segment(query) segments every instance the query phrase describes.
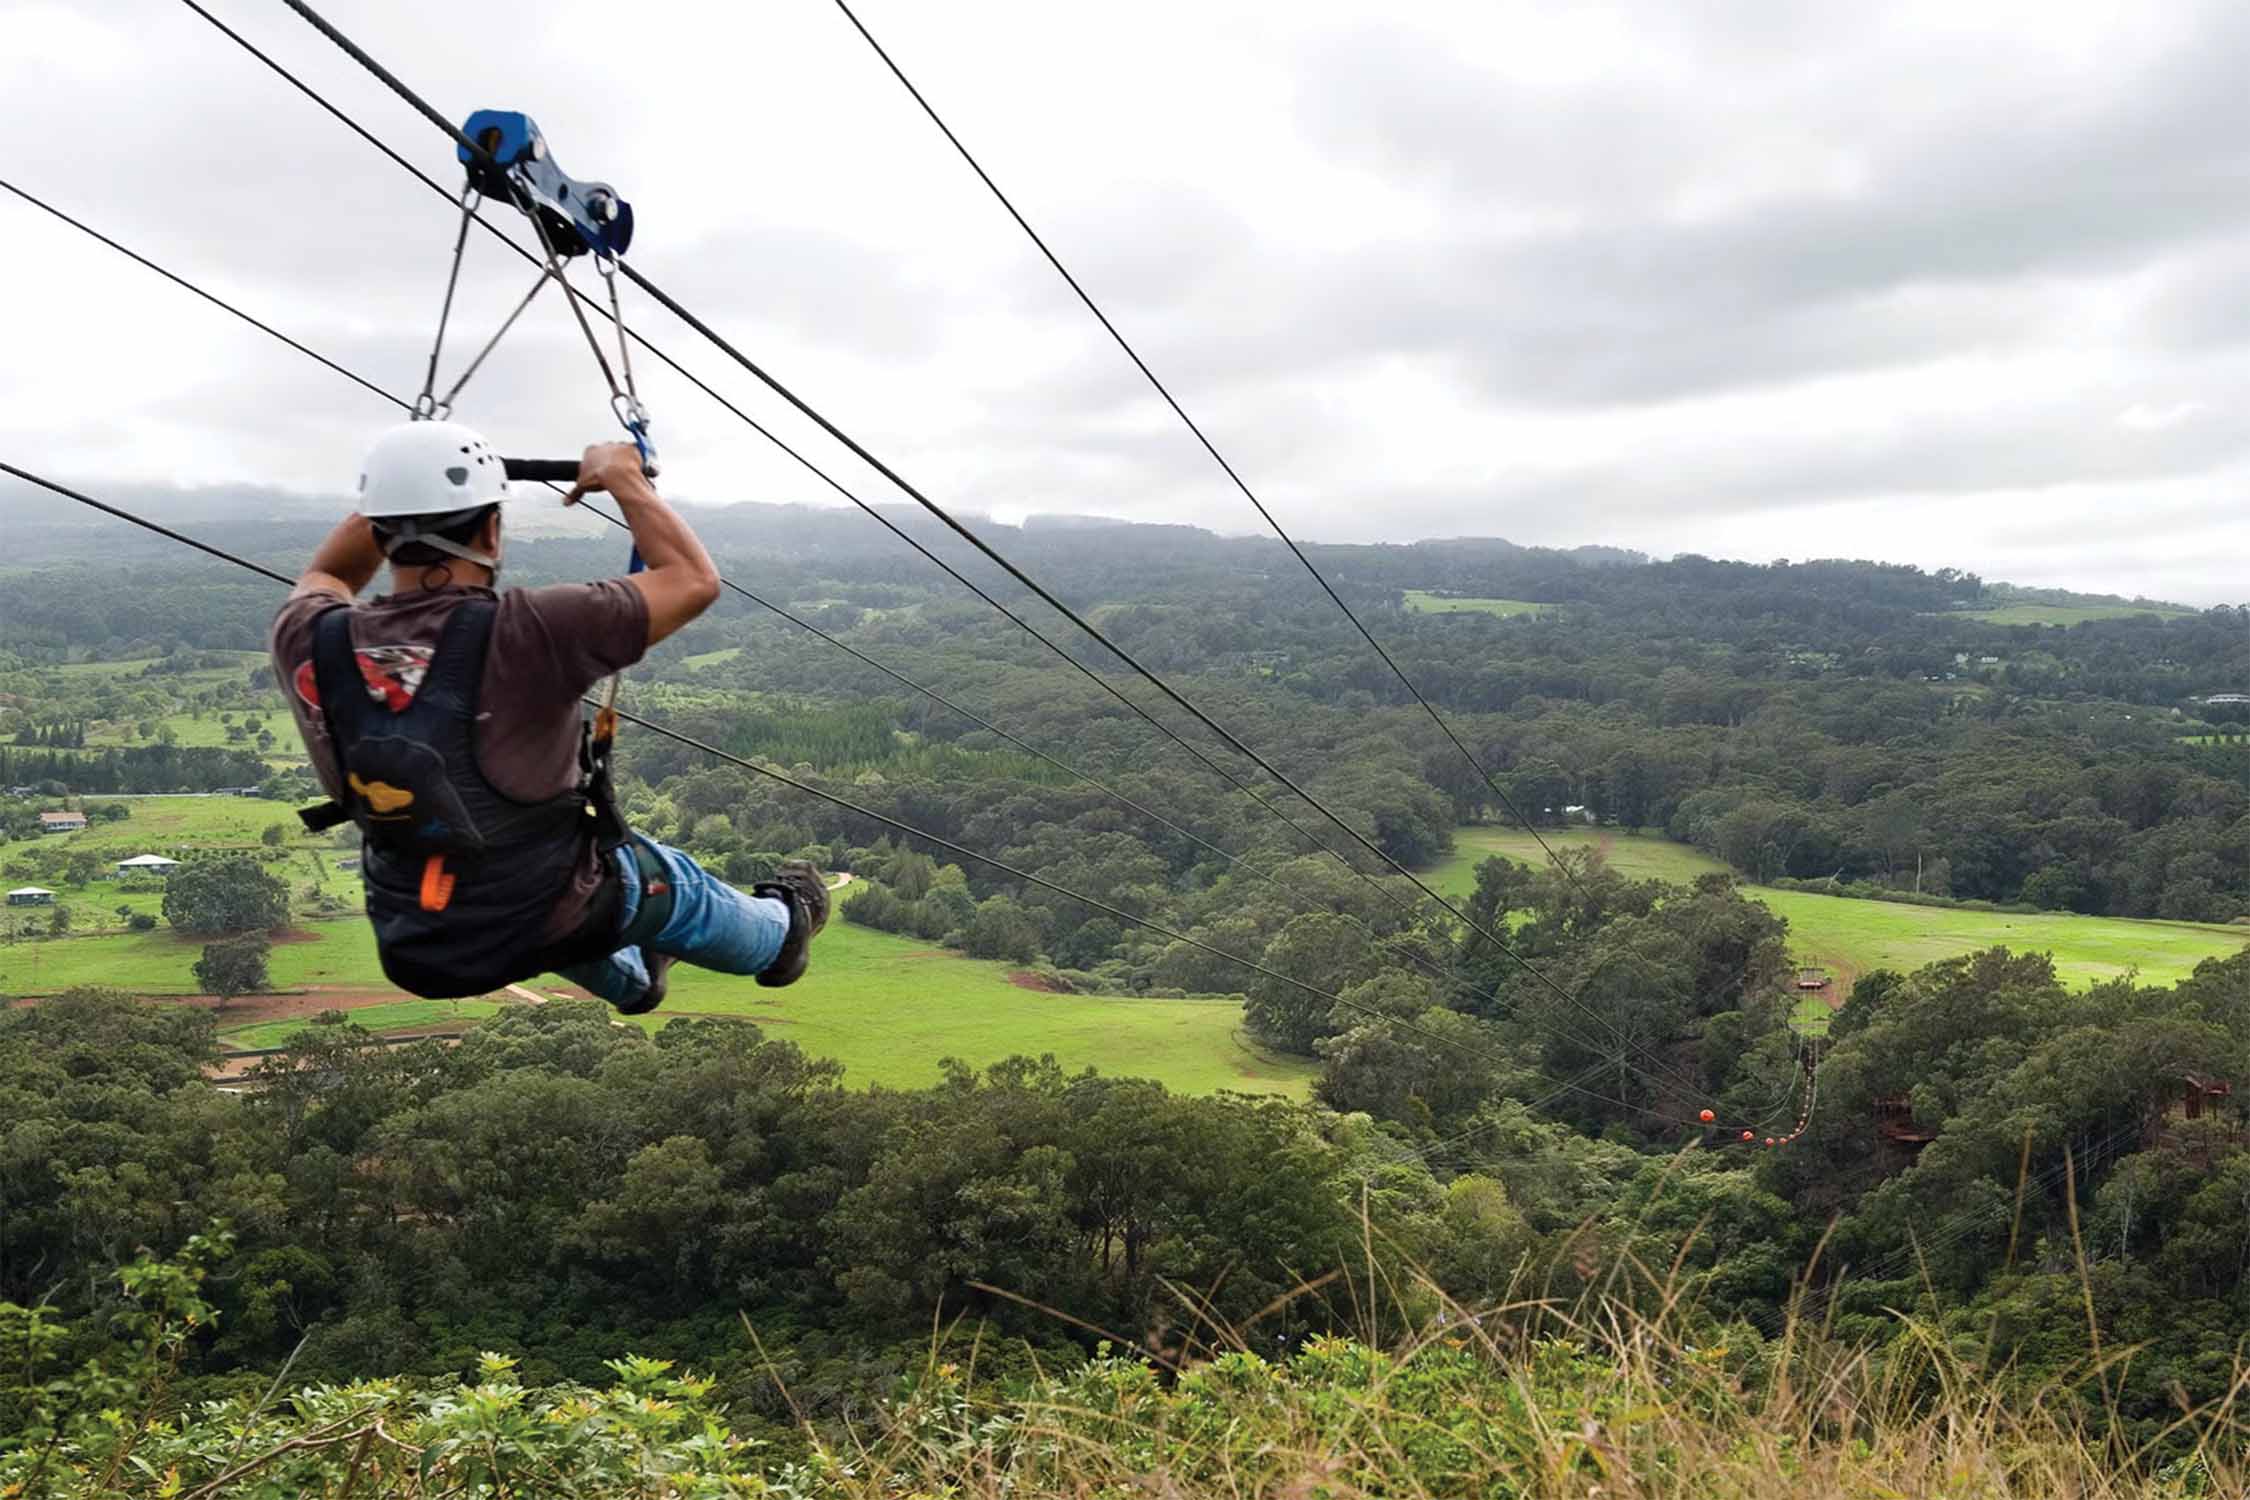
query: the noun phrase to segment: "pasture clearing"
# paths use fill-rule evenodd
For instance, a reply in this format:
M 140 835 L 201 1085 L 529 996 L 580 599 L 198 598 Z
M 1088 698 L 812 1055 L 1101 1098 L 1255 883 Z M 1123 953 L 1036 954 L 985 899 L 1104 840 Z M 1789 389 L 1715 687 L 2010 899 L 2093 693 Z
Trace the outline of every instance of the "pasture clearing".
M 1126 999 L 1054 994 L 1015 983 L 1006 964 L 972 959 L 912 940 L 849 924 L 839 916 L 822 932 L 808 977 L 784 991 L 758 987 L 753 980 L 677 966 L 664 1009 L 639 1021 L 652 1029 L 684 1014 L 745 1018 L 816 1056 L 843 1062 L 851 1085 L 924 1086 L 940 1078 L 939 1059 L 952 1056 L 979 1067 L 1015 1055 L 1053 1053 L 1066 1068 L 1154 1078 L 1185 1094 L 1230 1090 L 1303 1096 L 1316 1070 L 1307 1060 L 1270 1058 L 1241 1036 L 1242 1008 L 1235 1001 Z M 188 996 L 195 988 L 190 969 L 202 945 L 163 928 L 150 932 L 0 944 L 0 995 L 47 994 L 78 985 L 108 985 L 151 996 Z M 269 963 L 274 989 L 314 991 L 374 1030 L 422 1024 L 401 1007 L 425 1004 L 386 985 L 366 922 L 356 919 L 312 923 L 274 946 Z M 273 1046 L 306 1018 L 257 1023 L 227 1037 L 238 1046 Z M 544 978 L 534 983 L 545 994 L 565 993 Z
M 223 656 L 231 659 L 226 665 L 201 667 L 175 672 L 149 672 L 163 659 L 153 657 L 122 660 L 85 661 L 51 666 L 28 667 L 26 671 L 51 672 L 70 678 L 145 678 L 155 686 L 203 685 L 236 678 L 266 661 L 264 653 L 253 651 L 211 651 L 196 653 L 200 656 Z
M 1226 999 L 1124 999 L 1049 993 L 1013 982 L 1007 964 L 972 959 L 907 938 L 847 923 L 839 914 L 817 940 L 812 970 L 798 985 L 780 990 L 759 988 L 753 981 L 677 966 L 663 1012 L 640 1020 L 653 1028 L 672 1015 L 738 1016 L 758 1023 L 772 1038 L 793 1041 L 811 1055 L 842 1061 L 852 1082 L 917 1088 L 938 1081 L 938 1060 L 949 1055 L 980 1066 L 1013 1055 L 1053 1054 L 1067 1068 L 1095 1067 L 1105 1074 L 1151 1077 L 1182 1093 L 1235 1091 L 1303 1095 L 1317 1068 L 1307 1060 L 1270 1058 L 1242 1039 L 1242 1006 Z
M 74 884 L 64 872 L 72 854 L 93 855 L 105 877 L 117 860 L 148 853 L 184 859 L 196 851 L 242 852 L 262 857 L 280 851 L 265 868 L 288 886 L 295 907 L 316 912 L 319 903 L 306 895 L 308 885 L 352 911 L 361 905 L 358 875 L 335 868 L 338 860 L 358 852 L 337 843 L 334 834 L 308 835 L 290 803 L 215 795 L 111 798 L 96 795 L 83 800 L 99 805 L 115 801 L 131 811 L 121 822 L 94 821 L 86 830 L 9 845 L 0 851 L 0 876 L 9 884 L 40 884 L 59 891 L 58 903 L 70 909 L 74 932 L 85 934 L 123 925 L 118 906 L 153 915 L 161 912 L 161 889 L 125 891 L 107 877 Z M 22 908 L 0 915 L 0 934 L 11 928 L 44 930 L 47 908 Z M 273 826 L 284 833 L 280 845 L 266 846 L 261 836 Z M 0 954 L 0 972 L 9 963 Z
M 350 1020 L 368 1030 L 379 1033 L 414 1030 L 449 1029 L 483 1019 L 504 1008 L 499 1003 L 478 999 L 434 1000 L 410 999 L 350 1008 Z M 307 1018 L 290 1018 L 265 1021 L 221 1032 L 222 1040 L 232 1048 L 251 1050 L 282 1046 L 312 1022 Z
M 2167 619 L 2185 618 L 2197 611 L 2154 604 L 2075 605 L 2016 603 L 1983 610 L 1947 612 L 1946 618 L 1962 618 L 2000 626 L 2036 625 L 2065 627 L 2092 622 L 2125 619 L 2146 615 Z
M 154 716 L 149 720 L 158 732 L 156 737 L 142 737 L 139 719 L 108 719 L 96 721 L 87 731 L 87 750 L 122 748 L 160 743 L 162 730 L 170 730 L 173 744 L 183 748 L 233 749 L 257 756 L 270 766 L 279 768 L 306 765 L 307 759 L 293 721 L 276 697 L 270 707 L 213 711 L 177 711 Z M 255 731 L 233 732 L 253 720 L 272 737 L 271 749 L 261 749 Z
M 2016 914 L 1932 907 L 1777 889 L 1743 882 L 1744 891 L 1789 921 L 1789 952 L 1800 962 L 1826 967 L 1837 979 L 1832 991 L 1839 1001 L 1859 974 L 1880 966 L 1906 972 L 1931 962 L 2001 945 L 2015 951 L 2050 953 L 2064 982 L 2077 989 L 2137 971 L 2141 982 L 2163 986 L 2184 978 L 2204 959 L 2230 957 L 2250 942 L 2250 928 L 2056 913 Z M 1614 869 L 1633 878 L 1682 882 L 1728 867 L 1692 848 L 1651 835 L 1629 836 L 1606 830 L 1568 829 L 1542 832 L 1556 849 L 1600 846 Z M 1530 834 L 1521 830 L 1477 827 L 1456 830 L 1457 851 L 1431 871 L 1430 884 L 1452 897 L 1474 891 L 1474 866 L 1492 854 L 1543 865 L 1546 859 Z
M 139 852 L 171 853 L 188 849 L 257 849 L 266 828 L 277 825 L 285 829 L 285 847 L 334 849 L 334 835 L 307 835 L 291 804 L 269 799 L 226 795 L 113 797 L 92 793 L 81 800 L 91 803 L 120 802 L 131 811 L 127 818 L 114 822 L 94 821 L 82 832 L 44 837 L 35 847 L 117 852 L 119 858 Z
M 1403 604 L 1409 612 L 1440 614 L 1479 613 L 1508 618 L 1539 614 L 1552 609 L 1553 605 L 1519 600 L 1475 598 L 1445 595 L 1423 590 L 1406 590 Z

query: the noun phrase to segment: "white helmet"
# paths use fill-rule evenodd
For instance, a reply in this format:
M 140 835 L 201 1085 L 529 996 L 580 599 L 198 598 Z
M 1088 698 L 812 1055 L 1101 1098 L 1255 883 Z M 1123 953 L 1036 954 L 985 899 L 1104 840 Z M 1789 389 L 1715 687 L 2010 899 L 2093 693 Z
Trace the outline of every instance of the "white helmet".
M 448 421 L 422 420 L 396 425 L 378 436 L 363 461 L 359 482 L 359 513 L 379 523 L 386 555 L 413 541 L 491 568 L 496 561 L 435 533 L 459 524 L 476 511 L 505 501 L 509 496 L 501 456 L 472 428 Z
M 478 508 L 503 501 L 508 496 L 501 458 L 473 428 L 447 421 L 427 420 L 404 423 L 388 429 L 375 440 L 363 462 L 359 481 L 360 513 L 372 519 L 432 516 Z

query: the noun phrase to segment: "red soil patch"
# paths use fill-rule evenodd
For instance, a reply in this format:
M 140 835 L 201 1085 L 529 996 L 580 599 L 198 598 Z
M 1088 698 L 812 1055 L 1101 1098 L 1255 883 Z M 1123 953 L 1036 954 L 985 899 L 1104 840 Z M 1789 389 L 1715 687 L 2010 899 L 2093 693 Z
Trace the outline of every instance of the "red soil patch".
M 158 996 L 162 1003 L 173 1003 L 216 1012 L 228 1029 L 270 1021 L 307 1018 L 331 1010 L 347 1011 L 369 1005 L 393 1002 L 407 997 L 397 990 L 373 990 L 312 987 L 300 993 L 251 995 L 238 998 L 221 1009 L 220 1002 L 213 996 Z
M 268 936 L 270 942 L 276 945 L 292 944 L 323 941 L 323 935 L 304 929 L 292 928 L 270 932 Z
M 1009 982 L 1015 986 L 1042 993 L 1071 993 L 1066 986 L 1037 974 L 1027 971 L 1013 971 L 1007 976 Z

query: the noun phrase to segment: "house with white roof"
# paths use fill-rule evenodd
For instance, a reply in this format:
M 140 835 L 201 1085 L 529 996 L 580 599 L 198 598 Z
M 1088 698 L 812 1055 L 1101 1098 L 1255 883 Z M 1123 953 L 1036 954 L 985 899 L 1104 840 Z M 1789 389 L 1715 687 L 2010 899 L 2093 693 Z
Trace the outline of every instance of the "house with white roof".
M 165 873 L 178 866 L 180 861 L 152 854 L 144 854 L 118 861 L 116 865 L 117 872 L 121 875 L 144 873 Z
M 31 886 L 11 890 L 6 893 L 6 903 L 10 907 L 52 905 L 56 893 L 49 889 Z

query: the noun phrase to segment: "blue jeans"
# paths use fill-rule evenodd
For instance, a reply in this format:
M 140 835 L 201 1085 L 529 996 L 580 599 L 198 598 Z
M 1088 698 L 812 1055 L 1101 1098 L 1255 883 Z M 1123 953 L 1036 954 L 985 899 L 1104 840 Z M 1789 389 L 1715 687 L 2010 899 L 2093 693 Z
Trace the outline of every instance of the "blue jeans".
M 650 840 L 638 839 L 664 866 L 675 900 L 668 921 L 646 944 L 647 949 L 722 973 L 753 975 L 766 969 L 778 955 L 789 932 L 790 912 L 783 900 L 749 896 L 704 870 L 686 853 Z M 632 1005 L 645 997 L 651 981 L 641 946 L 623 948 L 605 958 L 562 968 L 562 976 L 614 1005 Z M 631 928 L 642 901 L 641 874 L 630 850 L 620 848 L 609 856 L 623 883 L 619 922 L 621 931 Z

